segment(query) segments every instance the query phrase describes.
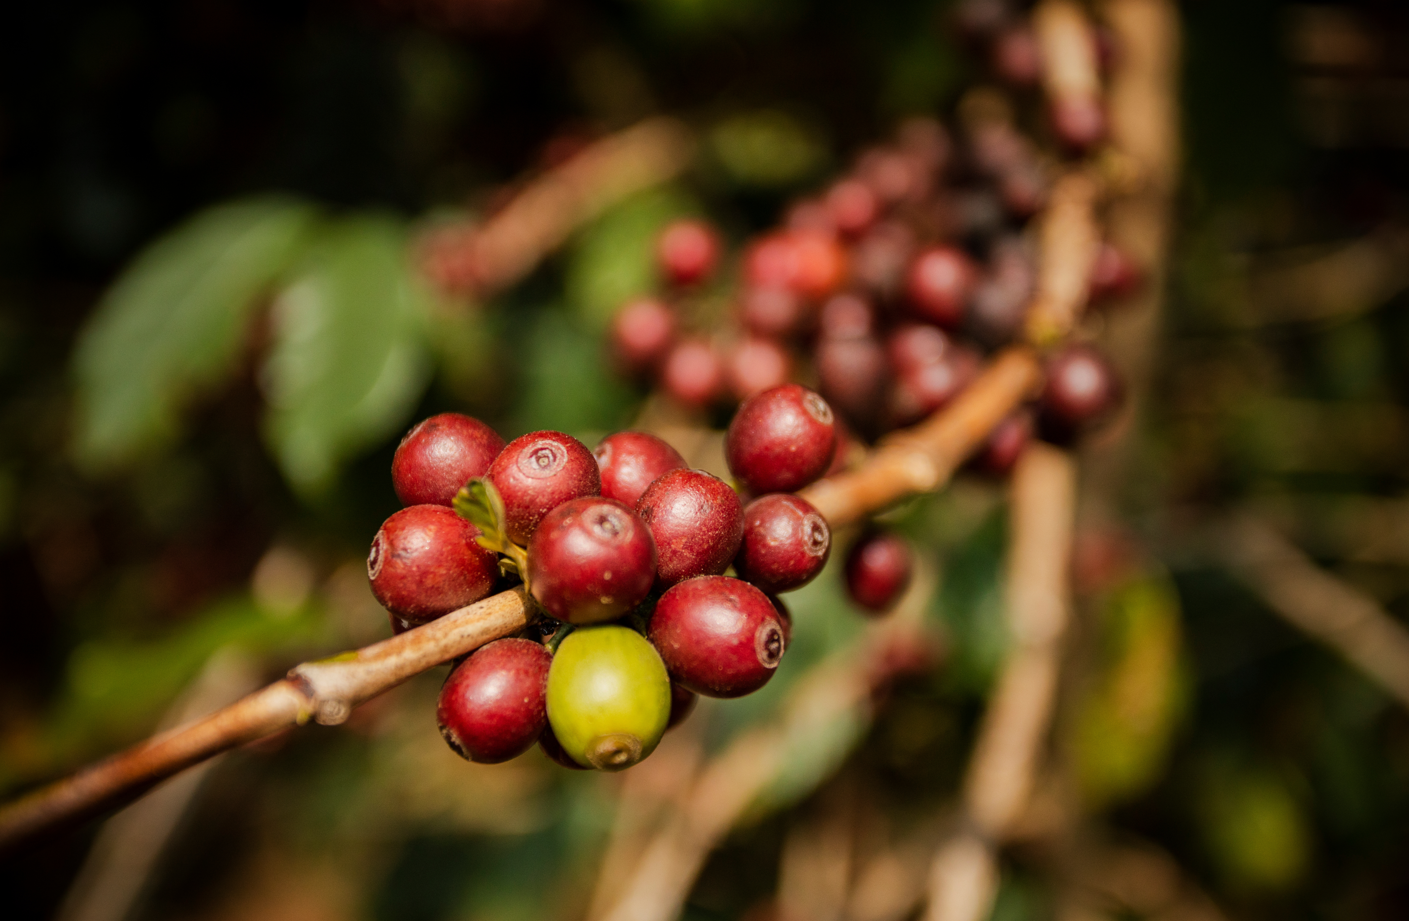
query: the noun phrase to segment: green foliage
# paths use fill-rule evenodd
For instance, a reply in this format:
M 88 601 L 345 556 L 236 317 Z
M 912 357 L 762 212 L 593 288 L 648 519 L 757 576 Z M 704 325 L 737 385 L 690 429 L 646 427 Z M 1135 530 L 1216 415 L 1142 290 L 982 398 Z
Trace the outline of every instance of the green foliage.
M 82 331 L 74 358 L 78 403 L 75 448 L 79 459 L 91 467 L 102 468 L 128 461 L 171 440 L 178 433 L 180 410 L 201 390 L 220 384 L 234 369 L 248 321 L 260 294 L 268 291 L 305 246 L 314 223 L 314 208 L 295 199 L 269 197 L 226 203 L 204 211 L 149 246 L 112 286 Z
M 1312 839 L 1308 821 L 1298 798 L 1287 778 L 1272 770 L 1234 765 L 1231 759 L 1218 758 L 1205 765 L 1199 778 L 1197 800 L 1198 817 L 1207 848 L 1227 882 L 1236 889 L 1273 891 L 1289 889 L 1300 880 L 1312 858 Z
M 604 346 L 600 338 L 560 310 L 542 311 L 530 319 L 522 318 L 512 342 L 517 345 L 515 357 L 520 374 L 517 399 L 507 434 L 547 429 L 565 431 L 591 442 L 591 434 L 613 430 L 627 423 L 633 398 L 630 390 L 602 359 Z
M 826 165 L 829 155 L 823 140 L 816 129 L 782 109 L 762 109 L 731 114 L 714 125 L 708 136 L 709 150 L 731 179 L 743 185 L 770 188 L 780 188 L 799 184 L 815 175 Z
M 493 553 L 507 554 L 509 558 L 500 560 L 500 567 L 506 573 L 520 574 L 527 588 L 528 582 L 527 552 L 510 540 L 505 530 L 506 514 L 504 503 L 494 484 L 485 477 L 473 477 L 453 498 L 453 508 L 458 515 L 472 523 L 481 533 L 475 540 L 478 544 Z
M 324 232 L 278 298 L 272 312 L 273 343 L 264 368 L 264 382 L 269 403 L 265 435 L 288 480 L 302 493 L 315 496 L 328 488 L 341 462 L 359 450 L 392 434 L 406 419 L 429 377 L 430 365 L 426 336 L 431 297 L 414 275 L 406 257 L 406 233 L 403 224 L 387 216 L 362 215 L 343 218 Z

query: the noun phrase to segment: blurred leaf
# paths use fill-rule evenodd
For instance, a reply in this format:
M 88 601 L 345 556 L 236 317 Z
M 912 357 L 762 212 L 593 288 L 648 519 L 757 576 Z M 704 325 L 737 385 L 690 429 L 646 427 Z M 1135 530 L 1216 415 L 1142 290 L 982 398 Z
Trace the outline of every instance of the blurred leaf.
M 510 430 L 518 433 L 548 429 L 557 430 L 588 437 L 614 429 L 626 423 L 634 396 L 629 387 L 602 361 L 603 346 L 600 338 L 560 311 L 542 311 L 530 321 L 521 321 L 522 332 L 514 339 L 518 344 L 516 355 L 522 378 L 519 382 L 519 395 Z
M 662 227 L 671 219 L 699 211 L 693 200 L 678 189 L 666 187 L 636 195 L 612 209 L 578 235 L 567 266 L 566 294 L 575 311 L 595 327 L 604 327 L 622 304 L 630 298 L 653 291 L 657 284 L 655 241 Z
M 1007 540 L 1006 508 L 999 506 L 989 511 L 987 520 L 951 551 L 944 565 L 941 586 L 933 605 L 949 634 L 951 648 L 944 679 L 960 690 L 981 693 L 992 683 L 1005 655 L 1008 639 L 1003 606 L 1003 579 Z
M 271 287 L 302 250 L 316 214 L 311 206 L 293 199 L 261 198 L 219 205 L 197 215 L 144 250 L 107 292 L 80 336 L 74 359 L 79 405 L 75 448 L 81 461 L 99 467 L 125 461 L 172 438 L 178 429 L 178 413 L 198 389 L 214 386 L 230 374 L 240 351 L 244 328 L 260 294 Z
M 431 302 L 406 258 L 406 235 L 404 225 L 386 216 L 362 215 L 345 219 L 327 229 L 275 304 L 272 317 L 274 341 L 266 362 L 263 381 L 270 404 L 265 428 L 268 441 L 288 479 L 301 492 L 312 495 L 327 488 L 341 463 L 360 449 L 394 432 L 406 419 L 425 386 L 430 370 L 426 331 Z
M 1180 663 L 1181 645 L 1178 599 L 1174 588 L 1163 574 L 1147 574 L 1120 587 L 1102 602 L 1098 617 L 1102 649 L 1096 680 L 1078 704 L 1070 741 L 1077 778 L 1086 802 L 1095 809 L 1140 794 L 1161 776 L 1186 692 Z
M 799 184 L 819 171 L 827 161 L 828 154 L 823 141 L 814 130 L 792 115 L 779 110 L 766 109 L 731 115 L 718 122 L 710 132 L 709 143 L 714 155 L 733 179 L 741 184 L 765 187 L 780 187 Z
M 938 108 L 955 89 L 964 75 L 962 65 L 954 48 L 947 43 L 937 44 L 938 36 L 931 29 L 915 33 L 903 46 L 887 48 L 887 72 L 883 95 L 886 106 L 894 112 L 905 114 L 930 112 Z
M 1219 869 L 1234 887 L 1257 890 L 1285 890 L 1297 883 L 1310 863 L 1312 842 L 1306 815 L 1286 779 L 1271 770 L 1241 768 L 1222 761 L 1204 766 L 1197 801 L 1200 822 L 1208 848 Z

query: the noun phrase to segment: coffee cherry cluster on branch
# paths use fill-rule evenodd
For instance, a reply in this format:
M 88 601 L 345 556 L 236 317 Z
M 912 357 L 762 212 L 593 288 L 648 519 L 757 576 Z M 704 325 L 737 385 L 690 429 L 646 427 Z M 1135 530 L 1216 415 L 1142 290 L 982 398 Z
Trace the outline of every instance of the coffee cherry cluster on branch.
M 388 519 L 374 539 L 367 566 L 371 585 L 399 633 L 482 599 L 514 576 L 523 580 L 543 617 L 525 636 L 494 640 L 457 664 L 441 691 L 438 714 L 441 732 L 454 751 L 473 761 L 495 762 L 514 757 L 538 742 L 549 757 L 570 767 L 618 770 L 648 757 L 667 729 L 687 717 L 698 695 L 731 698 L 755 692 L 771 679 L 787 648 L 792 619 L 775 595 L 804 586 L 818 574 L 830 555 L 831 530 L 816 509 L 793 493 L 825 474 L 837 448 L 836 420 L 825 399 L 798 384 L 784 384 L 753 396 L 740 407 L 726 439 L 729 468 L 752 499 L 746 503 L 729 483 L 688 465 L 676 449 L 647 432 L 622 432 L 606 437 L 593 451 L 564 432 L 535 431 L 507 443 L 480 421 L 451 413 L 430 418 L 408 432 L 393 461 L 393 488 L 409 505 Z

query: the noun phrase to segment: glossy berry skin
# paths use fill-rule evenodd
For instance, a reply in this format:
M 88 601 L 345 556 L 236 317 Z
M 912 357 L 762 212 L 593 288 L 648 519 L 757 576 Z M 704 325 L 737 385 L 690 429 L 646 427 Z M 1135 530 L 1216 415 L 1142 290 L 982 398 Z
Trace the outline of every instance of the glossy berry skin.
M 667 729 L 674 728 L 684 722 L 694 710 L 698 702 L 698 694 L 678 684 L 671 682 L 671 706 Z
M 906 292 L 912 311 L 918 316 L 949 329 L 957 329 L 963 322 L 968 301 L 977 282 L 978 273 L 971 259 L 961 251 L 951 246 L 932 246 L 921 251 L 910 265 L 906 280 Z
M 684 458 L 670 445 L 663 440 L 649 433 L 628 431 L 615 433 L 604 438 L 593 451 L 599 465 L 601 481 L 601 495 L 606 498 L 615 499 L 633 508 L 648 486 L 667 471 L 687 467 Z
M 471 417 L 455 413 L 444 413 L 425 419 L 410 430 L 397 448 L 392 465 L 393 487 L 403 505 L 433 504 L 450 506 L 458 490 L 472 477 L 483 476 L 506 443 L 489 425 Z
M 683 219 L 672 222 L 662 231 L 657 244 L 657 261 L 663 275 L 671 283 L 678 285 L 692 285 L 707 279 L 713 272 L 717 264 L 720 252 L 720 242 L 714 230 L 707 223 L 697 220 Z
M 626 370 L 635 373 L 645 372 L 659 365 L 665 358 L 675 341 L 677 324 L 675 315 L 667 305 L 655 298 L 642 298 L 625 304 L 615 315 L 611 328 L 610 339 L 616 358 Z
M 741 697 L 761 688 L 772 677 L 785 651 L 784 629 L 772 602 L 760 589 L 741 580 L 720 576 L 703 576 L 677 584 L 662 595 L 650 623 L 649 634 L 673 678 L 679 684 L 702 695 L 723 698 Z
M 548 679 L 547 710 L 552 732 L 564 752 L 580 765 L 611 771 L 628 768 L 653 752 L 666 728 L 671 708 L 670 680 L 660 655 L 645 638 L 624 626 L 604 625 L 576 629 L 563 640 L 554 656 Z
M 830 530 L 825 520 L 809 502 L 795 495 L 776 493 L 763 496 L 749 503 L 744 512 L 744 539 L 734 564 L 739 577 L 757 586 L 769 595 L 799 588 L 811 581 L 825 565 L 830 551 Z
M 721 574 L 733 559 L 741 543 L 743 531 L 743 513 L 741 501 L 730 485 L 703 470 L 679 469 L 666 472 L 648 488 L 637 503 L 636 511 L 654 537 L 657 551 L 657 582 L 667 587 L 692 576 Z
M 1073 435 L 1098 421 L 1116 408 L 1122 396 L 1123 388 L 1114 369 L 1102 354 L 1090 346 L 1076 345 L 1063 350 L 1048 361 L 1047 376 L 1040 403 L 1044 433 L 1057 438 Z
M 492 464 L 487 476 L 497 489 L 504 503 L 508 538 L 517 544 L 526 545 L 540 521 L 550 511 L 569 499 L 600 494 L 600 473 L 596 459 L 580 441 L 561 432 L 540 431 L 524 435 L 509 443 Z
M 497 557 L 477 544 L 478 529 L 450 509 L 439 505 L 418 505 L 400 510 L 385 521 L 374 538 L 367 562 L 370 585 L 378 601 L 392 614 L 414 627 L 484 598 L 492 591 L 498 576 Z
M 913 561 L 909 545 L 898 536 L 887 532 L 880 532 L 863 536 L 850 548 L 845 565 L 845 580 L 848 593 L 854 603 L 869 613 L 880 613 L 889 609 L 901 596 L 909 585 L 913 574 Z
M 753 397 L 742 404 L 731 422 L 726 435 L 726 458 L 732 474 L 755 494 L 796 491 L 822 476 L 832 460 L 836 439 L 834 413 L 820 395 L 798 384 L 786 384 Z
M 546 515 L 533 535 L 528 547 L 529 579 L 533 596 L 549 614 L 560 620 L 578 624 L 596 623 L 621 617 L 646 598 L 655 580 L 657 551 L 651 533 L 630 508 L 617 500 L 588 496 L 563 503 Z
M 537 741 L 547 724 L 546 703 L 547 680 L 552 657 L 545 647 L 528 639 L 506 638 L 493 641 L 477 650 L 454 669 L 441 689 L 437 711 L 440 732 L 452 749 L 468 760 L 483 763 L 500 763 L 523 753 Z

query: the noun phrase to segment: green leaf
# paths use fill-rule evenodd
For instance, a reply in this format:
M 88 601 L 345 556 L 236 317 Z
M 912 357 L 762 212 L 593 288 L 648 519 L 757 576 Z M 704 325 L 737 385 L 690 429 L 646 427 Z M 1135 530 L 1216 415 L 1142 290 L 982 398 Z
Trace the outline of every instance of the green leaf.
M 453 507 L 456 513 L 476 526 L 481 533 L 477 540 L 480 545 L 493 552 L 501 552 L 509 542 L 504 530 L 505 511 L 502 499 L 493 483 L 483 477 L 473 477 L 461 488 L 453 500 Z
M 109 289 L 80 335 L 74 359 L 78 404 L 75 450 L 80 461 L 98 469 L 126 461 L 170 441 L 178 432 L 180 410 L 199 390 L 216 386 L 230 375 L 238 357 L 245 327 L 261 293 L 272 287 L 303 248 L 316 215 L 312 206 L 290 198 L 258 198 L 213 206 L 146 248 Z
M 306 496 L 325 491 L 342 463 L 359 450 L 393 433 L 406 420 L 429 377 L 430 362 L 425 338 L 431 298 L 413 274 L 406 255 L 406 230 L 399 221 L 380 215 L 359 215 L 330 226 L 275 303 L 272 318 L 274 342 L 262 373 L 269 406 L 265 428 L 267 439 L 289 481 Z

